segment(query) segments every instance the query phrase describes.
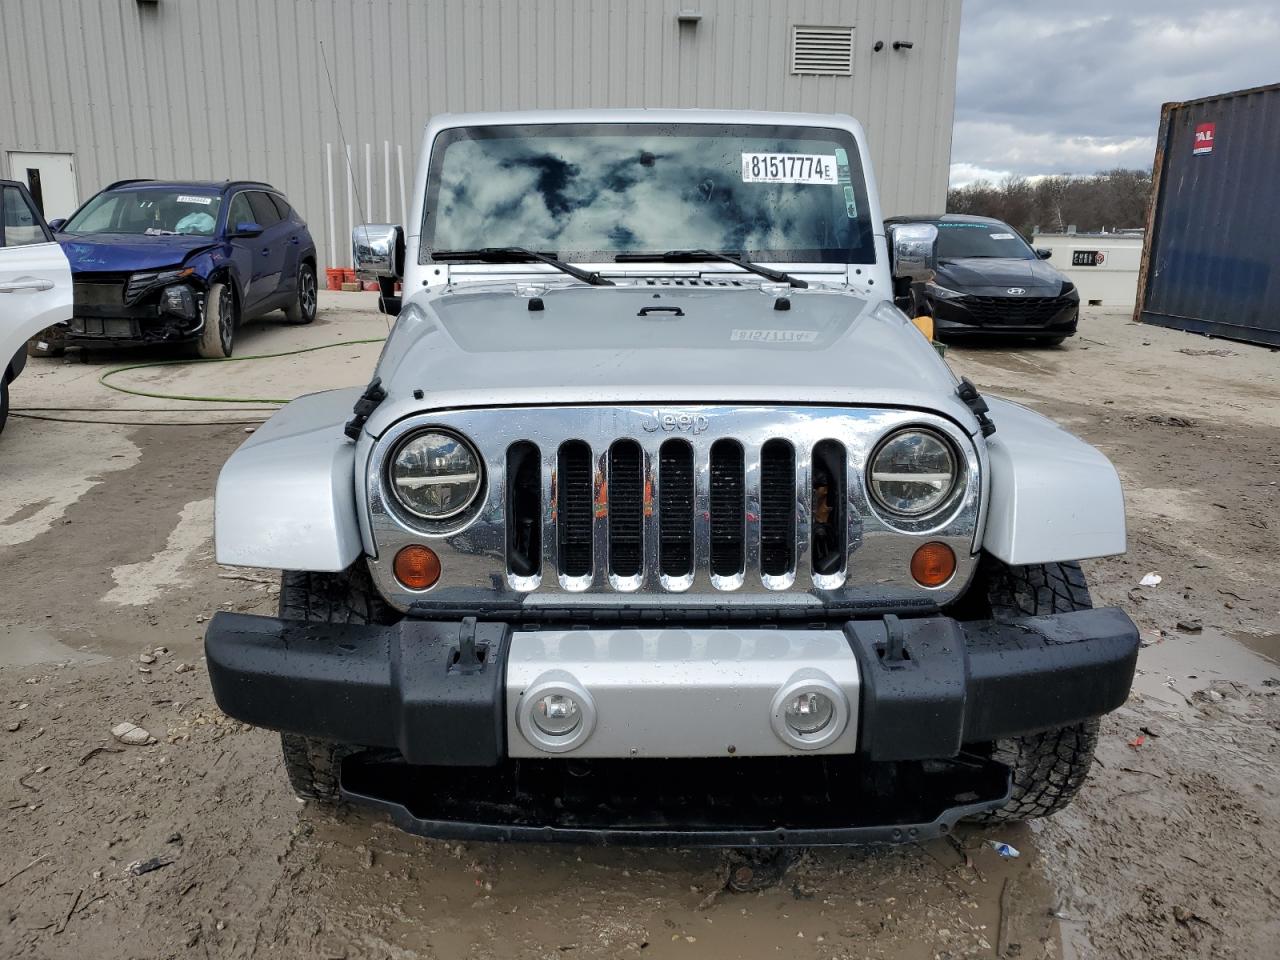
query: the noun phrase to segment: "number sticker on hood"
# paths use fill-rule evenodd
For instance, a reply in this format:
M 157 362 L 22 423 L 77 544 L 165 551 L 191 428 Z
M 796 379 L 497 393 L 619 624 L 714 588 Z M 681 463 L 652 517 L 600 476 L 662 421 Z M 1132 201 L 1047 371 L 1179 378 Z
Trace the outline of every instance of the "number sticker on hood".
M 752 329 L 734 328 L 731 332 L 730 341 L 742 341 L 777 343 L 811 343 L 817 341 L 819 335 L 817 331 L 790 329 Z

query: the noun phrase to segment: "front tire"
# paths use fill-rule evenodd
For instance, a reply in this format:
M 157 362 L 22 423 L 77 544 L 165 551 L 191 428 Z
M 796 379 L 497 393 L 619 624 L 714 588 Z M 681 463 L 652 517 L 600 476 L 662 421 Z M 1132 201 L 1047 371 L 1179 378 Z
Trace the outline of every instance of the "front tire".
M 310 262 L 303 262 L 299 268 L 296 285 L 295 302 L 284 309 L 287 322 L 291 324 L 304 325 L 312 323 L 316 317 L 318 298 L 318 287 L 315 267 Z
M 1098 737 L 1099 719 L 1094 718 L 1072 725 L 996 741 L 991 752 L 991 758 L 1009 767 L 1012 777 L 1012 796 L 1003 807 L 969 819 L 981 823 L 1014 822 L 1051 815 L 1065 808 L 1082 788 L 1092 764 Z M 1092 601 L 1084 575 L 1078 563 L 1055 563 L 1012 567 L 988 557 L 983 572 L 992 619 L 1005 623 L 1025 617 L 1092 609 Z
M 239 322 L 238 305 L 233 285 L 227 281 L 221 281 L 210 284 L 205 301 L 205 321 L 196 345 L 199 357 L 207 359 L 226 359 L 232 355 L 234 336 Z
M 279 607 L 279 618 L 315 622 L 357 624 L 388 624 L 396 621 L 397 613 L 384 602 L 374 586 L 365 564 L 360 561 L 341 573 L 319 573 L 288 571 L 282 573 Z M 343 759 L 359 751 L 362 747 L 282 732 L 281 743 L 286 773 L 297 797 L 325 804 L 335 804 L 339 801 L 340 771 Z

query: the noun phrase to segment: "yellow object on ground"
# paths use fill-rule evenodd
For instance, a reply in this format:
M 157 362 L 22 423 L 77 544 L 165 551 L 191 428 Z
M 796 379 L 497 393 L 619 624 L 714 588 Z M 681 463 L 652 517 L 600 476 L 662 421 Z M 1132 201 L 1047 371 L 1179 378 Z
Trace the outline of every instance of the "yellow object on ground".
M 918 328 L 925 337 L 931 341 L 934 339 L 934 322 L 932 317 L 927 316 L 919 316 L 912 318 L 911 322 Z

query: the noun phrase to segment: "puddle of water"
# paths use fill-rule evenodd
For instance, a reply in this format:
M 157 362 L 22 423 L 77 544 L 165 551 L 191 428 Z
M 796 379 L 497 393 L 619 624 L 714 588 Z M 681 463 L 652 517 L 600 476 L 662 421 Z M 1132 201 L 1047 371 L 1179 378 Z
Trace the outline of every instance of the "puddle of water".
M 1280 633 L 1256 634 L 1241 632 L 1231 633 L 1232 638 L 1249 649 L 1275 664 L 1280 665 Z
M 37 628 L 22 626 L 0 627 L 0 667 L 56 663 L 96 663 L 106 661 L 107 657 L 73 648 L 61 642 L 52 633 Z
M 1141 650 L 1133 687 L 1145 698 L 1155 699 L 1181 712 L 1189 709 L 1186 698 L 1220 680 L 1232 681 L 1258 688 L 1268 678 L 1280 679 L 1280 635 L 1229 634 L 1205 628 L 1201 634 L 1176 634 Z

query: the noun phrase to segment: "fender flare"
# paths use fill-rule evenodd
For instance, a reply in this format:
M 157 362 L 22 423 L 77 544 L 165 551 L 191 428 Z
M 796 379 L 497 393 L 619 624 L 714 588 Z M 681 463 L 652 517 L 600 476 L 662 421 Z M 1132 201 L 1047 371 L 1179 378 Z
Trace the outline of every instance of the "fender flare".
M 306 395 L 284 406 L 235 451 L 219 473 L 215 501 L 215 551 L 219 564 L 334 573 L 348 568 L 363 552 L 356 507 L 355 448 L 342 430 L 362 389 L 357 387 Z
M 1008 400 L 987 396 L 991 417 L 998 429 L 987 439 L 990 485 L 982 548 L 1010 566 L 1079 560 L 1125 553 L 1126 533 L 1123 492 L 1117 471 L 1105 455 L 1039 413 Z

